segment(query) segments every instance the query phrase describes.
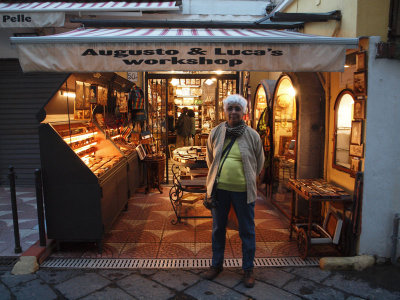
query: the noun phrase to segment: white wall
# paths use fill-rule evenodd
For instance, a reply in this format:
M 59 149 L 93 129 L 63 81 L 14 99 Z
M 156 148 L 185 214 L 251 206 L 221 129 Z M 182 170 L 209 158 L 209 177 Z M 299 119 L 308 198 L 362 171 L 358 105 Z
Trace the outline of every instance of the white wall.
M 201 0 L 203 1 L 195 0 L 182 0 L 182 14 L 202 14 L 241 15 L 257 15 L 262 16 L 266 14 L 265 9 L 268 1 L 262 0 Z M 235 21 L 234 19 L 231 21 Z
M 375 59 L 376 49 L 375 44 L 379 41 L 379 37 L 371 37 L 369 47 L 367 116 L 364 187 L 362 218 L 362 230 L 359 248 L 360 254 L 369 254 L 387 258 L 391 256 L 393 221 L 394 215 L 400 212 L 400 93 L 399 79 L 400 75 L 400 61 L 392 59 Z
M 6 29 L 2 28 L 1 30 L 0 28 L 0 58 L 4 59 L 7 58 L 18 58 L 16 50 L 16 48 L 12 47 L 10 43 L 9 37 L 13 36 L 14 33 L 30 33 L 35 31 L 31 28 L 24 28 Z

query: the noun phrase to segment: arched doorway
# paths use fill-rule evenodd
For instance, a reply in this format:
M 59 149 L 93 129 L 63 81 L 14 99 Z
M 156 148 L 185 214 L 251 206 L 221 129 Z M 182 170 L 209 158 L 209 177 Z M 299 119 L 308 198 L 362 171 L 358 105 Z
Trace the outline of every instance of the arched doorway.
M 275 90 L 273 101 L 273 114 L 272 112 L 273 122 L 272 132 L 273 140 L 272 160 L 273 170 L 273 178 L 271 202 L 288 217 L 290 216 L 291 193 L 286 187 L 288 179 L 296 177 L 297 130 L 298 126 L 297 117 L 297 110 L 296 92 L 291 79 L 288 75 L 282 75 L 278 81 Z

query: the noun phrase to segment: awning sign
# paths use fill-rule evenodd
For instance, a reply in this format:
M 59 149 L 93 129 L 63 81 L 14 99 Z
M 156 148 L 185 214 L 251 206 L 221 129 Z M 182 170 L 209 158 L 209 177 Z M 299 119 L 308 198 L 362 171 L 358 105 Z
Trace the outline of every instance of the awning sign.
M 14 13 L 0 12 L 0 28 L 25 28 L 56 27 L 60 27 L 64 26 L 65 18 L 65 13 L 61 12 L 43 13 L 34 13 L 26 12 Z
M 17 47 L 21 66 L 24 71 L 62 72 L 163 71 L 190 71 L 194 70 L 205 71 L 219 70 L 234 71 L 289 71 L 298 72 L 343 71 L 345 60 L 345 49 L 358 47 L 358 39 L 329 37 L 309 35 L 296 32 L 256 29 L 218 29 L 196 28 L 140 28 L 86 29 L 80 28 L 72 31 L 48 36 L 28 37 L 10 37 L 11 41 Z
M 295 72 L 342 71 L 344 67 L 345 53 L 346 46 L 332 45 L 302 44 L 272 44 L 208 43 L 191 44 L 185 43 L 106 43 L 104 44 L 17 44 L 21 66 L 24 72 L 34 71 L 55 72 L 83 72 L 138 71 L 159 71 L 222 70 L 239 71 L 243 70 L 252 71 L 291 71 Z

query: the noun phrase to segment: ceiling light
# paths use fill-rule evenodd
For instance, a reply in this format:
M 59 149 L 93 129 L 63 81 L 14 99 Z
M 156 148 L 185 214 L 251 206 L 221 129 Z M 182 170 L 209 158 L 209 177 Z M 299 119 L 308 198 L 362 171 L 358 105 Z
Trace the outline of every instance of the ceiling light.
M 179 79 L 175 78 L 174 77 L 171 81 L 171 85 L 176 86 L 179 84 Z
M 212 79 L 208 79 L 204 82 L 208 85 L 212 85 L 214 82 Z
M 74 92 L 60 91 L 61 96 L 69 97 L 74 98 L 76 97 L 76 93 Z

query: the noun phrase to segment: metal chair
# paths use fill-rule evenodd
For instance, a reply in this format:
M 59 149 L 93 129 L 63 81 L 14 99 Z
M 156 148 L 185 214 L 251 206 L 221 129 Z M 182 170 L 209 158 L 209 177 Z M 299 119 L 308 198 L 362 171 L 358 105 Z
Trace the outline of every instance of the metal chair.
M 206 182 L 205 178 L 191 179 L 191 176 L 186 174 L 187 170 L 183 167 L 175 164 L 171 166 L 173 178 L 173 185 L 169 191 L 169 195 L 170 201 L 176 216 L 176 220 L 171 220 L 171 223 L 175 225 L 175 224 L 180 223 L 182 219 L 194 218 L 209 218 L 212 216 L 182 216 L 181 212 L 183 204 L 193 204 L 200 200 L 204 198 L 204 194 L 206 193 Z

